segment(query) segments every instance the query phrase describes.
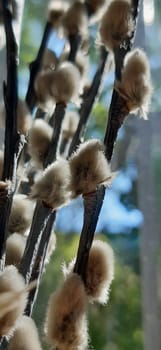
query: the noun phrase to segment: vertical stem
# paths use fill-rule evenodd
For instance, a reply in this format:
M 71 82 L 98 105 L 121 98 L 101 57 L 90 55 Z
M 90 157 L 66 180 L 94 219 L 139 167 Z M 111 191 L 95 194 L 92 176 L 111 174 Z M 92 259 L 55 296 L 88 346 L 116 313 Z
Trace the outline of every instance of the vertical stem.
M 28 237 L 26 245 L 24 254 L 21 262 L 20 271 L 24 278 L 27 284 L 29 282 L 34 264 L 35 262 L 36 256 L 38 249 L 39 244 L 42 234 L 47 223 L 52 210 L 51 209 L 46 207 L 41 203 L 37 202 L 31 227 L 30 233 Z
M 50 22 L 47 22 L 45 28 L 41 44 L 36 58 L 30 65 L 30 76 L 28 88 L 26 96 L 26 102 L 31 112 L 33 112 L 34 106 L 35 108 L 36 98 L 34 89 L 34 85 L 35 79 L 40 69 L 41 63 L 43 56 L 45 48 L 46 48 L 48 39 L 52 29 L 52 26 Z
M 70 50 L 68 58 L 68 61 L 73 62 L 75 62 L 76 55 L 80 44 L 81 38 L 79 34 L 75 34 L 77 35 L 71 35 L 69 36 Z
M 0 243 L 0 269 L 3 270 L 5 261 L 5 250 L 7 233 L 8 221 L 12 202 L 13 194 L 15 189 L 16 183 L 16 177 L 17 161 L 23 146 L 23 141 L 17 131 L 17 105 L 18 101 L 17 76 L 18 54 L 18 49 L 15 38 L 12 25 L 12 15 L 9 9 L 8 1 L 3 0 L 2 3 L 4 22 L 6 37 L 7 61 L 7 84 L 4 84 L 4 98 L 6 113 L 5 143 L 4 158 L 4 165 L 2 179 L 4 181 L 9 180 L 10 183 L 4 192 L 1 192 L 0 203 L 0 224 L 1 228 Z
M 41 240 L 39 245 L 37 253 L 37 257 L 34 265 L 30 280 L 30 282 L 36 280 L 37 280 L 37 284 L 35 288 L 30 292 L 27 305 L 25 312 L 26 315 L 31 316 L 32 314 L 34 304 L 37 297 L 38 289 L 39 291 L 40 280 L 43 272 L 46 255 L 50 239 L 53 226 L 56 216 L 56 211 L 53 211 L 50 216 L 45 229 L 42 234 Z
M 94 236 L 95 231 L 99 216 L 102 206 L 104 198 L 105 192 L 105 187 L 101 184 L 94 193 L 88 194 L 84 197 L 84 219 L 83 226 L 80 238 L 79 246 L 76 261 L 74 268 L 74 272 L 78 273 L 82 278 L 85 282 L 86 278 L 86 269 L 88 261 L 89 253 L 92 243 Z
M 84 134 L 87 122 L 98 92 L 102 78 L 108 54 L 106 50 L 102 48 L 101 55 L 101 60 L 95 75 L 91 86 L 88 92 L 86 97 L 85 97 L 79 112 L 80 116 L 80 118 L 76 132 L 72 140 L 69 150 L 68 156 L 70 157 L 73 152 L 75 151 L 76 147 L 80 144 L 82 135 Z
M 53 133 L 52 138 L 46 159 L 45 158 L 44 168 L 51 163 L 56 160 L 57 153 L 59 146 L 59 141 L 60 139 L 62 122 L 64 118 L 65 114 L 66 107 L 64 104 L 58 103 L 57 102 L 55 110 L 51 118 L 52 119 L 53 129 Z

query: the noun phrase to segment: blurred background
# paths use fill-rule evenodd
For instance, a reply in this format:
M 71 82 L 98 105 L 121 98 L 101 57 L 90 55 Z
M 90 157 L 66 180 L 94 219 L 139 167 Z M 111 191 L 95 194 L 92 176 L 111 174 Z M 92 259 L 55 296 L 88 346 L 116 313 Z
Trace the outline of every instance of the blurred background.
M 89 331 L 91 339 L 90 349 L 103 350 L 129 350 L 133 349 L 142 350 L 161 350 L 161 214 L 161 121 L 161 58 L 160 54 L 161 42 L 161 0 L 143 0 L 139 17 L 135 45 L 144 48 L 149 58 L 154 91 L 148 121 L 144 121 L 133 116 L 129 117 L 119 133 L 113 159 L 113 168 L 118 171 L 116 178 L 107 192 L 97 227 L 97 235 L 111 244 L 115 253 L 115 278 L 111 291 L 109 302 L 107 306 L 92 305 L 89 309 Z M 43 330 L 46 306 L 50 293 L 57 288 L 62 279 L 61 267 L 63 262 L 68 262 L 76 255 L 83 217 L 82 202 L 80 198 L 58 212 L 55 229 L 57 236 L 57 248 L 44 274 L 39 293 L 37 303 L 34 309 L 34 317 L 38 325 L 43 340 Z M 27 0 L 24 5 L 24 13 L 22 21 L 22 30 L 20 50 L 19 83 L 19 97 L 24 97 L 26 92 L 28 79 L 28 65 L 35 57 L 41 41 L 46 19 L 46 1 L 36 0 Z M 113 86 L 114 75 L 112 70 L 105 73 L 100 92 L 100 97 L 93 109 L 85 136 L 86 139 L 93 137 L 103 138 L 107 121 L 109 105 Z M 97 67 L 98 59 L 98 49 L 95 44 L 97 25 L 90 26 L 91 44 L 89 52 L 90 58 L 90 64 L 89 79 L 92 79 Z M 54 31 L 48 45 L 50 49 L 55 50 L 59 57 L 64 47 L 64 39 L 59 39 Z M 4 58 L 3 46 L 0 52 L 1 63 Z M 1 80 L 4 73 L 4 66 L 1 64 Z M 48 349 L 44 342 L 44 350 Z

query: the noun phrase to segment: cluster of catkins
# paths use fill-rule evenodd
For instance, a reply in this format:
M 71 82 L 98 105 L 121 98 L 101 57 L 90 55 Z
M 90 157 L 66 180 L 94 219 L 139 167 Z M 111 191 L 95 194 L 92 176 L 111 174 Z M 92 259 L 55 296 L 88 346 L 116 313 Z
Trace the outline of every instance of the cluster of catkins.
M 104 149 L 103 144 L 98 139 L 94 139 L 85 142 L 79 146 L 75 153 L 67 160 L 62 158 L 57 160 L 50 165 L 41 173 L 37 176 L 31 190 L 31 197 L 35 199 L 43 201 L 48 206 L 54 209 L 56 209 L 68 203 L 71 199 L 76 197 L 81 194 L 84 195 L 96 191 L 98 185 L 102 184 L 107 185 L 111 182 L 113 175 L 110 170 L 110 166 L 105 157 L 103 149 Z
M 34 200 L 41 201 L 47 206 L 55 210 L 67 204 L 71 199 L 81 195 L 86 195 L 96 191 L 100 184 L 107 186 L 111 183 L 113 175 L 104 153 L 104 146 L 101 141 L 94 139 L 82 143 L 70 157 L 67 161 L 66 159 L 68 148 L 79 122 L 79 114 L 75 111 L 66 110 L 61 129 L 59 153 L 56 160 L 44 170 L 44 165 L 53 134 L 51 122 L 55 106 L 59 104 L 66 106 L 69 102 L 80 103 L 80 99 L 88 88 L 89 83 L 87 75 L 89 63 L 86 54 L 89 48 L 89 25 L 99 21 L 99 37 L 97 41 L 115 56 L 118 48 L 126 43 L 127 39 L 132 37 L 135 27 L 132 8 L 132 0 L 87 0 L 73 1 L 51 0 L 49 4 L 48 19 L 60 36 L 64 35 L 68 41 L 59 59 L 53 51 L 46 49 L 41 62 L 41 66 L 34 82 L 34 90 L 36 98 L 36 107 L 44 112 L 45 119 L 37 118 L 33 121 L 26 105 L 23 101 L 18 100 L 17 119 L 18 131 L 27 137 L 28 142 L 27 149 L 30 159 L 25 169 L 25 174 L 22 178 L 23 168 L 20 161 L 18 175 L 31 186 L 30 196 L 19 193 L 14 195 L 8 228 L 8 236 L 6 244 L 6 264 L 4 272 L 0 272 L 0 336 L 12 337 L 9 344 L 9 350 L 29 349 L 41 350 L 40 344 L 35 324 L 29 317 L 23 315 L 26 306 L 29 287 L 27 288 L 22 277 L 17 270 L 23 255 L 32 220 L 35 205 Z M 114 264 L 113 251 L 107 243 L 95 240 L 89 254 L 85 281 L 77 274 L 73 272 L 75 260 L 70 263 L 68 267 L 64 267 L 64 282 L 60 289 L 51 295 L 48 306 L 45 325 L 47 342 L 57 350 L 84 350 L 88 348 L 87 306 L 89 302 L 107 303 L 109 290 L 114 274 Z M 116 79 L 114 88 L 124 100 L 129 112 L 138 112 L 146 118 L 152 90 L 149 65 L 146 55 L 141 49 L 134 49 L 125 56 L 120 79 Z M 73 63 L 68 61 L 70 51 L 68 43 L 74 35 L 81 41 Z M 49 245 L 47 256 L 47 261 L 55 247 L 55 237 L 53 232 Z M 4 128 L 5 122 L 5 108 L 1 105 L 0 112 L 0 127 Z M 2 178 L 4 153 L 2 148 L 0 152 L 0 178 Z M 14 7 L 15 1 L 10 1 L 10 6 Z
M 70 263 L 68 267 L 64 266 L 63 269 L 65 281 L 60 288 L 50 296 L 48 306 L 45 326 L 46 338 L 47 342 L 55 348 L 53 349 L 64 350 L 83 350 L 88 349 L 89 338 L 88 333 L 87 312 L 88 302 L 93 303 L 95 302 L 103 304 L 107 303 L 108 299 L 110 286 L 114 275 L 114 257 L 112 248 L 106 243 L 99 240 L 95 240 L 92 245 L 86 270 L 86 278 L 84 283 L 79 275 L 73 272 L 75 259 Z

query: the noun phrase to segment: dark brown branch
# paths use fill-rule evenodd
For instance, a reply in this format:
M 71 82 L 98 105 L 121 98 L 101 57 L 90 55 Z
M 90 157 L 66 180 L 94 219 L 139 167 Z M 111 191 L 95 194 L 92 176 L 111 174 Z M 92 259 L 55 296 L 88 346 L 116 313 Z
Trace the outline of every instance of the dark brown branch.
M 8 222 L 12 201 L 12 199 L 16 184 L 16 172 L 18 159 L 23 146 L 24 141 L 21 137 L 17 131 L 17 105 L 18 101 L 17 78 L 18 50 L 12 26 L 12 15 L 9 9 L 8 5 L 8 1 L 3 0 L 2 2 L 4 21 L 5 30 L 6 36 L 7 60 L 7 82 L 4 86 L 4 98 L 6 114 L 5 137 L 4 165 L 2 179 L 4 182 L 8 179 L 9 184 L 5 191 L 2 190 L 0 194 L 0 224 L 1 228 L 0 243 L 0 269 L 3 269 L 4 265 L 5 255 L 5 249 L 7 232 Z
M 78 251 L 76 261 L 74 268 L 74 272 L 78 273 L 82 278 L 85 283 L 86 277 L 86 269 L 90 250 L 93 240 L 96 227 L 103 202 L 105 193 L 105 187 L 101 184 L 96 191 L 92 193 L 85 196 L 84 197 L 84 221 L 80 239 Z
M 50 121 L 50 125 L 52 125 L 53 129 L 53 133 L 51 142 L 49 147 L 48 154 L 45 160 L 44 167 L 44 168 L 51 163 L 56 160 L 58 148 L 59 148 L 59 143 L 61 132 L 61 128 L 62 124 L 65 114 L 66 107 L 64 104 L 60 103 L 58 103 L 52 116 Z
M 83 135 L 85 131 L 86 125 L 88 120 L 94 103 L 99 89 L 107 58 L 108 54 L 106 50 L 102 48 L 101 54 L 101 58 L 100 63 L 97 70 L 90 88 L 82 103 L 79 114 L 80 114 L 80 118 L 78 126 L 75 134 L 72 140 L 70 147 L 68 156 L 70 157 L 73 152 L 75 151 L 76 147 L 80 144 L 81 140 L 81 138 Z
M 24 254 L 22 260 L 21 264 L 20 269 L 21 274 L 23 275 L 26 282 L 27 283 L 29 282 L 34 264 L 36 259 L 36 255 L 38 250 L 38 248 L 42 234 L 45 228 L 52 210 L 53 209 L 44 206 L 42 202 L 37 202 L 30 231 L 27 241 Z
M 76 55 L 81 41 L 81 36 L 78 34 L 74 35 L 69 35 L 69 38 L 68 38 L 70 46 L 70 50 L 68 58 L 68 61 L 73 62 L 75 62 Z
M 100 211 L 102 206 L 105 193 L 105 187 L 102 185 L 98 187 L 97 192 L 87 195 L 84 199 L 84 221 L 80 239 L 78 251 L 76 261 L 73 271 L 81 275 L 82 279 L 86 282 L 86 270 L 88 262 L 89 253 L 92 243 Z M 109 114 L 108 124 L 105 136 L 105 148 L 107 160 L 110 161 L 113 153 L 114 145 L 117 135 L 119 129 L 122 124 L 124 119 L 128 112 L 125 101 L 119 96 L 114 88 Z M 119 49 L 114 52 L 115 56 L 115 60 L 116 68 L 115 75 L 116 79 L 121 79 L 121 71 L 123 63 L 124 58 L 126 54 L 131 48 L 133 42 L 134 32 L 132 36 L 125 44 L 124 47 L 120 47 Z M 75 145 L 79 143 L 80 140 L 77 136 L 77 140 L 74 145 L 73 149 L 74 151 Z M 135 16 L 137 16 L 138 10 L 137 7 L 134 12 Z M 138 4 L 135 0 L 135 5 Z M 70 148 L 70 154 L 72 153 Z M 134 17 L 135 21 L 137 19 Z
M 119 94 L 115 89 L 115 85 L 114 87 L 110 106 L 108 119 L 107 126 L 105 134 L 104 142 L 105 146 L 105 153 L 108 161 L 111 161 L 112 156 L 115 142 L 117 137 L 118 132 L 124 120 L 128 115 L 129 111 L 127 107 L 126 102 Z M 134 41 L 134 38 L 136 30 L 136 25 L 139 8 L 139 0 L 135 1 L 133 1 L 133 16 L 135 23 L 135 28 L 132 34 L 130 40 L 128 37 L 124 44 L 124 45 L 117 48 L 114 53 L 115 61 L 115 80 L 121 80 L 121 71 L 123 66 L 123 62 L 126 55 L 131 49 Z
M 48 231 L 46 231 L 46 226 L 50 217 L 52 213 L 52 209 L 45 206 L 43 203 L 37 202 L 35 212 L 34 210 L 34 215 L 30 232 L 27 242 L 23 258 L 21 264 L 20 271 L 23 275 L 26 281 L 29 282 L 32 273 L 34 273 L 34 265 L 36 261 L 39 261 L 40 257 L 38 254 L 38 251 L 42 235 L 48 235 Z M 65 113 L 65 106 L 62 104 L 57 104 L 55 110 L 53 118 L 53 135 L 50 147 L 45 162 L 44 167 L 48 166 L 51 163 L 56 160 L 57 150 L 58 148 L 62 121 Z
M 37 255 L 31 276 L 30 281 L 30 282 L 36 280 L 37 280 L 37 284 L 35 288 L 30 292 L 28 301 L 27 306 L 25 312 L 26 315 L 31 316 L 32 314 L 34 304 L 37 297 L 37 295 L 40 283 L 40 280 L 43 272 L 46 255 L 48 248 L 49 243 L 54 222 L 56 217 L 56 211 L 53 211 L 48 221 L 45 229 L 42 234 L 41 240 L 39 245 Z
M 45 28 L 41 44 L 36 58 L 33 62 L 30 63 L 30 75 L 29 84 L 26 96 L 26 102 L 31 112 L 33 112 L 34 106 L 35 108 L 36 98 L 34 89 L 34 85 L 35 79 L 39 71 L 41 66 L 41 62 L 43 57 L 44 51 L 47 45 L 48 40 L 52 29 L 52 26 L 50 22 L 47 22 Z

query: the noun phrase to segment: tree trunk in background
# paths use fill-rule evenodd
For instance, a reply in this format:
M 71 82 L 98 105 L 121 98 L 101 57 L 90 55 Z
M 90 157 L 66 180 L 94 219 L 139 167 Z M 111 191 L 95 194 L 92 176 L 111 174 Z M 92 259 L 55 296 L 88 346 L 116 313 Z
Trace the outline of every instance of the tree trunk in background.
M 148 122 L 142 121 L 137 122 L 137 135 L 139 139 L 139 145 L 137 154 L 138 166 L 138 197 L 139 207 L 143 214 L 144 218 L 144 222 L 140 236 L 140 256 L 141 276 L 143 319 L 144 341 L 144 350 L 161 350 L 161 297 L 159 301 L 159 287 L 158 283 L 159 269 L 159 252 L 161 245 L 160 224 L 160 213 L 158 213 L 157 203 L 154 182 L 154 169 L 152 156 L 153 144 L 153 136 L 156 136 L 156 132 L 161 133 L 161 127 L 158 122 L 158 128 L 156 128 L 157 117 L 153 114 L 150 114 Z M 135 41 L 135 45 L 146 50 L 145 30 L 143 18 L 143 0 L 142 0 L 141 5 L 136 36 Z M 161 142 L 160 144 L 160 150 L 161 148 Z
M 160 306 L 158 283 L 159 259 L 159 252 L 161 245 L 160 228 L 154 184 L 154 169 L 152 161 L 152 127 L 151 123 L 155 123 L 155 118 L 151 117 L 152 122 L 139 122 L 138 127 L 139 144 L 138 151 L 138 198 L 140 210 L 142 211 L 144 218 L 144 223 L 141 230 L 140 241 L 141 280 L 142 292 L 143 319 L 144 339 L 144 346 L 145 350 L 161 350 L 161 329 Z

